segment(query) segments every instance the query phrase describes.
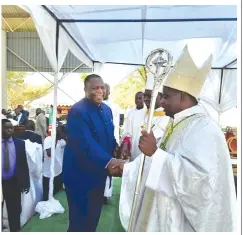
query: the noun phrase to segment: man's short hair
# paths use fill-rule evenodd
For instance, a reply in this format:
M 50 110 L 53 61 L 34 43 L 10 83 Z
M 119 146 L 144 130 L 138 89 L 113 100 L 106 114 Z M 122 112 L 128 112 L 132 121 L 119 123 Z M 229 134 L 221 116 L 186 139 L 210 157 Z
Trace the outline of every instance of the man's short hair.
M 90 81 L 91 80 L 95 78 L 98 78 L 102 79 L 99 75 L 95 74 L 91 74 L 87 76 L 84 81 L 84 87 L 87 87 L 87 85 Z
M 23 105 L 18 105 L 17 108 L 22 109 L 23 109 Z
M 27 130 L 28 129 L 31 130 L 35 130 L 35 124 L 33 120 L 28 120 L 25 126 Z
M 11 123 L 11 121 L 7 119 L 2 119 L 2 126 L 6 123 Z
M 136 97 L 139 93 L 140 94 L 144 95 L 144 92 L 140 91 L 135 94 Z

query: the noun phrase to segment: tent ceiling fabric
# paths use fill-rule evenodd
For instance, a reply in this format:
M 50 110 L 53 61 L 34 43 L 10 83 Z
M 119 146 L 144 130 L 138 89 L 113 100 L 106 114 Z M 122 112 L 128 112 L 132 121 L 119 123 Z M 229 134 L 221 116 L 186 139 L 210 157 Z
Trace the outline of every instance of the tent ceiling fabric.
M 219 114 L 237 105 L 236 89 L 237 81 L 237 62 L 231 63 L 237 60 L 237 53 L 236 49 L 237 45 L 237 6 L 217 6 L 213 5 L 209 6 L 177 6 L 144 6 L 70 6 L 66 5 L 62 6 L 56 5 L 48 6 L 30 5 L 22 7 L 29 12 L 33 19 L 41 39 L 49 60 L 53 67 L 54 71 L 59 71 L 69 49 L 80 61 L 93 68 L 94 73 L 99 73 L 104 78 L 109 75 L 105 67 L 109 61 L 113 67 L 115 63 L 128 64 L 126 72 L 123 76 L 136 69 L 138 65 L 144 64 L 147 56 L 151 51 L 157 48 L 164 48 L 170 51 L 173 57 L 175 62 L 186 44 L 197 66 L 200 66 L 208 57 L 212 53 L 214 57 L 213 64 L 213 69 L 209 74 L 201 94 L 202 101 L 206 103 Z M 59 28 L 59 40 L 55 37 Z M 225 66 L 230 64 L 229 70 L 224 70 Z M 58 50 L 58 61 L 56 57 L 56 47 Z M 119 81 L 118 74 L 114 80 Z M 70 22 L 74 20 L 79 20 L 79 22 Z M 107 22 L 110 20 L 114 22 Z
M 194 60 L 199 65 L 212 53 L 214 57 L 213 63 L 213 67 L 221 68 L 237 58 L 236 47 L 236 30 L 237 6 L 198 6 L 194 5 L 186 6 L 144 6 L 146 5 L 137 6 L 69 6 L 47 5 L 46 7 L 60 20 L 114 20 L 143 20 L 152 19 L 156 20 L 201 19 L 218 19 L 218 21 L 161 22 L 62 22 L 63 25 L 93 61 L 118 63 L 137 64 L 144 64 L 147 56 L 151 50 L 161 47 L 169 50 L 173 56 L 175 62 L 183 48 L 187 44 Z

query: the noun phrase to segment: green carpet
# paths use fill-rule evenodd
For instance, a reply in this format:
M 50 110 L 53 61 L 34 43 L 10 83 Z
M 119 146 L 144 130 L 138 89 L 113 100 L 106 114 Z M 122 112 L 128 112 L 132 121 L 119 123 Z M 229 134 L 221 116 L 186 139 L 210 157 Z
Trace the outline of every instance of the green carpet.
M 39 219 L 39 214 L 35 214 L 31 220 L 27 222 L 27 224 L 22 228 L 21 232 L 66 232 L 68 227 L 68 206 L 66 198 L 66 195 L 64 191 L 58 193 L 55 197 L 61 204 L 65 210 L 65 214 L 55 214 L 50 217 L 43 220 Z M 103 206 L 99 224 L 97 228 L 97 232 L 125 232 L 120 222 L 119 213 L 119 200 L 120 194 L 121 178 L 113 178 L 113 194 L 111 202 L 107 205 Z

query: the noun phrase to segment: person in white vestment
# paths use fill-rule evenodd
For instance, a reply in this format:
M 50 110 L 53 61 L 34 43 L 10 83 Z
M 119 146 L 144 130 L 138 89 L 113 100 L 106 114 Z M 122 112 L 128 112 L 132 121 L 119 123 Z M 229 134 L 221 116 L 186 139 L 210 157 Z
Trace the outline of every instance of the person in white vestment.
M 124 136 L 122 146 L 123 147 L 127 149 L 124 149 L 122 154 L 126 156 L 130 155 L 134 157 L 132 159 L 139 155 L 140 151 L 138 147 L 138 138 L 136 138 L 136 134 L 138 133 L 140 137 L 141 127 L 144 122 L 145 117 L 147 109 L 147 108 L 144 103 L 144 93 L 142 92 L 137 92 L 135 96 L 135 101 L 136 107 L 130 110 L 128 114 L 124 125 L 123 136 Z M 132 137 L 133 136 L 131 143 L 130 142 L 128 138 Z M 126 143 L 130 144 L 130 146 L 124 146 L 127 144 Z M 126 138 L 128 139 L 127 143 L 125 138 Z
M 110 99 L 109 98 L 110 92 L 110 88 L 109 84 L 105 83 L 105 93 L 103 103 L 104 103 L 110 107 L 112 111 L 113 118 L 113 122 L 115 129 L 114 128 L 114 133 L 117 143 L 121 142 L 120 141 L 119 132 L 120 113 L 120 109 L 119 106 Z
M 55 158 L 54 167 L 54 190 L 53 195 L 54 195 L 59 191 L 61 190 L 62 186 L 62 171 L 63 159 L 64 149 L 66 145 L 66 138 L 63 127 L 57 127 L 56 140 Z M 52 138 L 53 137 L 49 136 L 45 138 L 44 143 L 44 153 L 43 174 L 43 200 L 46 201 L 48 200 L 49 188 L 49 182 L 51 175 L 50 176 L 51 168 L 51 152 Z
M 162 104 L 167 115 L 171 118 L 163 138 L 158 145 L 152 131 L 149 135 L 146 131 L 142 131 L 142 136 L 139 143 L 139 147 L 146 156 L 140 194 L 138 200 L 133 231 L 160 232 L 229 232 L 236 231 L 236 197 L 231 163 L 229 153 L 224 135 L 218 124 L 211 119 L 196 103 L 207 75 L 211 68 L 212 56 L 208 59 L 200 69 L 196 66 L 191 57 L 186 46 L 180 57 L 164 82 Z M 133 197 L 137 178 L 140 160 L 138 157 L 134 162 L 124 164 L 120 200 L 120 216 L 123 227 L 127 230 L 129 221 Z
M 109 98 L 110 92 L 110 88 L 109 84 L 105 83 L 105 90 L 103 103 L 104 103 L 110 107 L 112 112 L 114 128 L 114 135 L 117 143 L 121 142 L 120 141 L 120 136 L 119 132 L 120 126 L 119 127 L 120 119 L 120 110 L 119 106 L 110 99 Z M 104 194 L 104 204 L 106 204 L 111 200 L 112 194 L 112 176 L 107 176 L 105 189 Z
M 141 130 L 146 128 L 146 124 L 147 124 L 151 98 L 152 88 L 153 90 L 154 80 L 152 74 L 148 73 L 147 78 L 146 85 L 144 95 L 144 102 L 146 105 L 146 109 L 137 110 L 129 114 L 127 121 L 125 125 L 123 137 L 122 139 L 120 157 L 124 159 L 130 158 L 130 162 L 136 159 L 141 153 L 141 152 L 138 146 L 140 135 L 141 137 Z M 156 137 L 157 141 L 159 141 L 163 135 L 164 131 L 169 119 L 165 114 L 161 105 L 162 92 L 159 92 L 156 102 L 152 122 L 152 129 Z
M 145 110 L 146 111 L 147 109 L 144 103 L 144 92 L 140 91 L 135 94 L 135 103 L 136 107 L 131 109 L 128 111 L 127 112 L 126 120 L 124 124 L 124 130 L 127 129 L 128 129 L 129 123 L 128 125 L 129 121 L 127 120 L 132 120 L 134 119 L 128 117 L 132 114 L 131 113 L 141 110 Z

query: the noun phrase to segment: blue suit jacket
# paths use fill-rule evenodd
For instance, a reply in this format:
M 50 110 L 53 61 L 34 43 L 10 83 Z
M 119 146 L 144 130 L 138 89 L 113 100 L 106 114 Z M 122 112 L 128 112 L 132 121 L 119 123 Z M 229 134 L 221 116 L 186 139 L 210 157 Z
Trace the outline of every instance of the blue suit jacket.
M 22 113 L 22 115 L 19 122 L 20 125 L 25 125 L 28 121 L 28 116 L 27 118 L 26 113 Z M 18 120 L 16 116 L 13 118 L 16 122 Z
M 69 192 L 72 192 L 77 195 L 87 195 L 88 191 L 98 187 L 105 188 L 105 182 L 108 172 L 105 168 L 107 164 L 111 159 L 115 148 L 117 145 L 114 135 L 114 129 L 112 113 L 111 109 L 102 102 L 99 107 L 86 98 L 84 98 L 71 107 L 68 113 L 67 123 L 66 127 L 67 131 L 67 142 L 64 153 L 63 168 L 63 178 L 65 186 Z M 79 193 L 76 193 L 78 189 Z

